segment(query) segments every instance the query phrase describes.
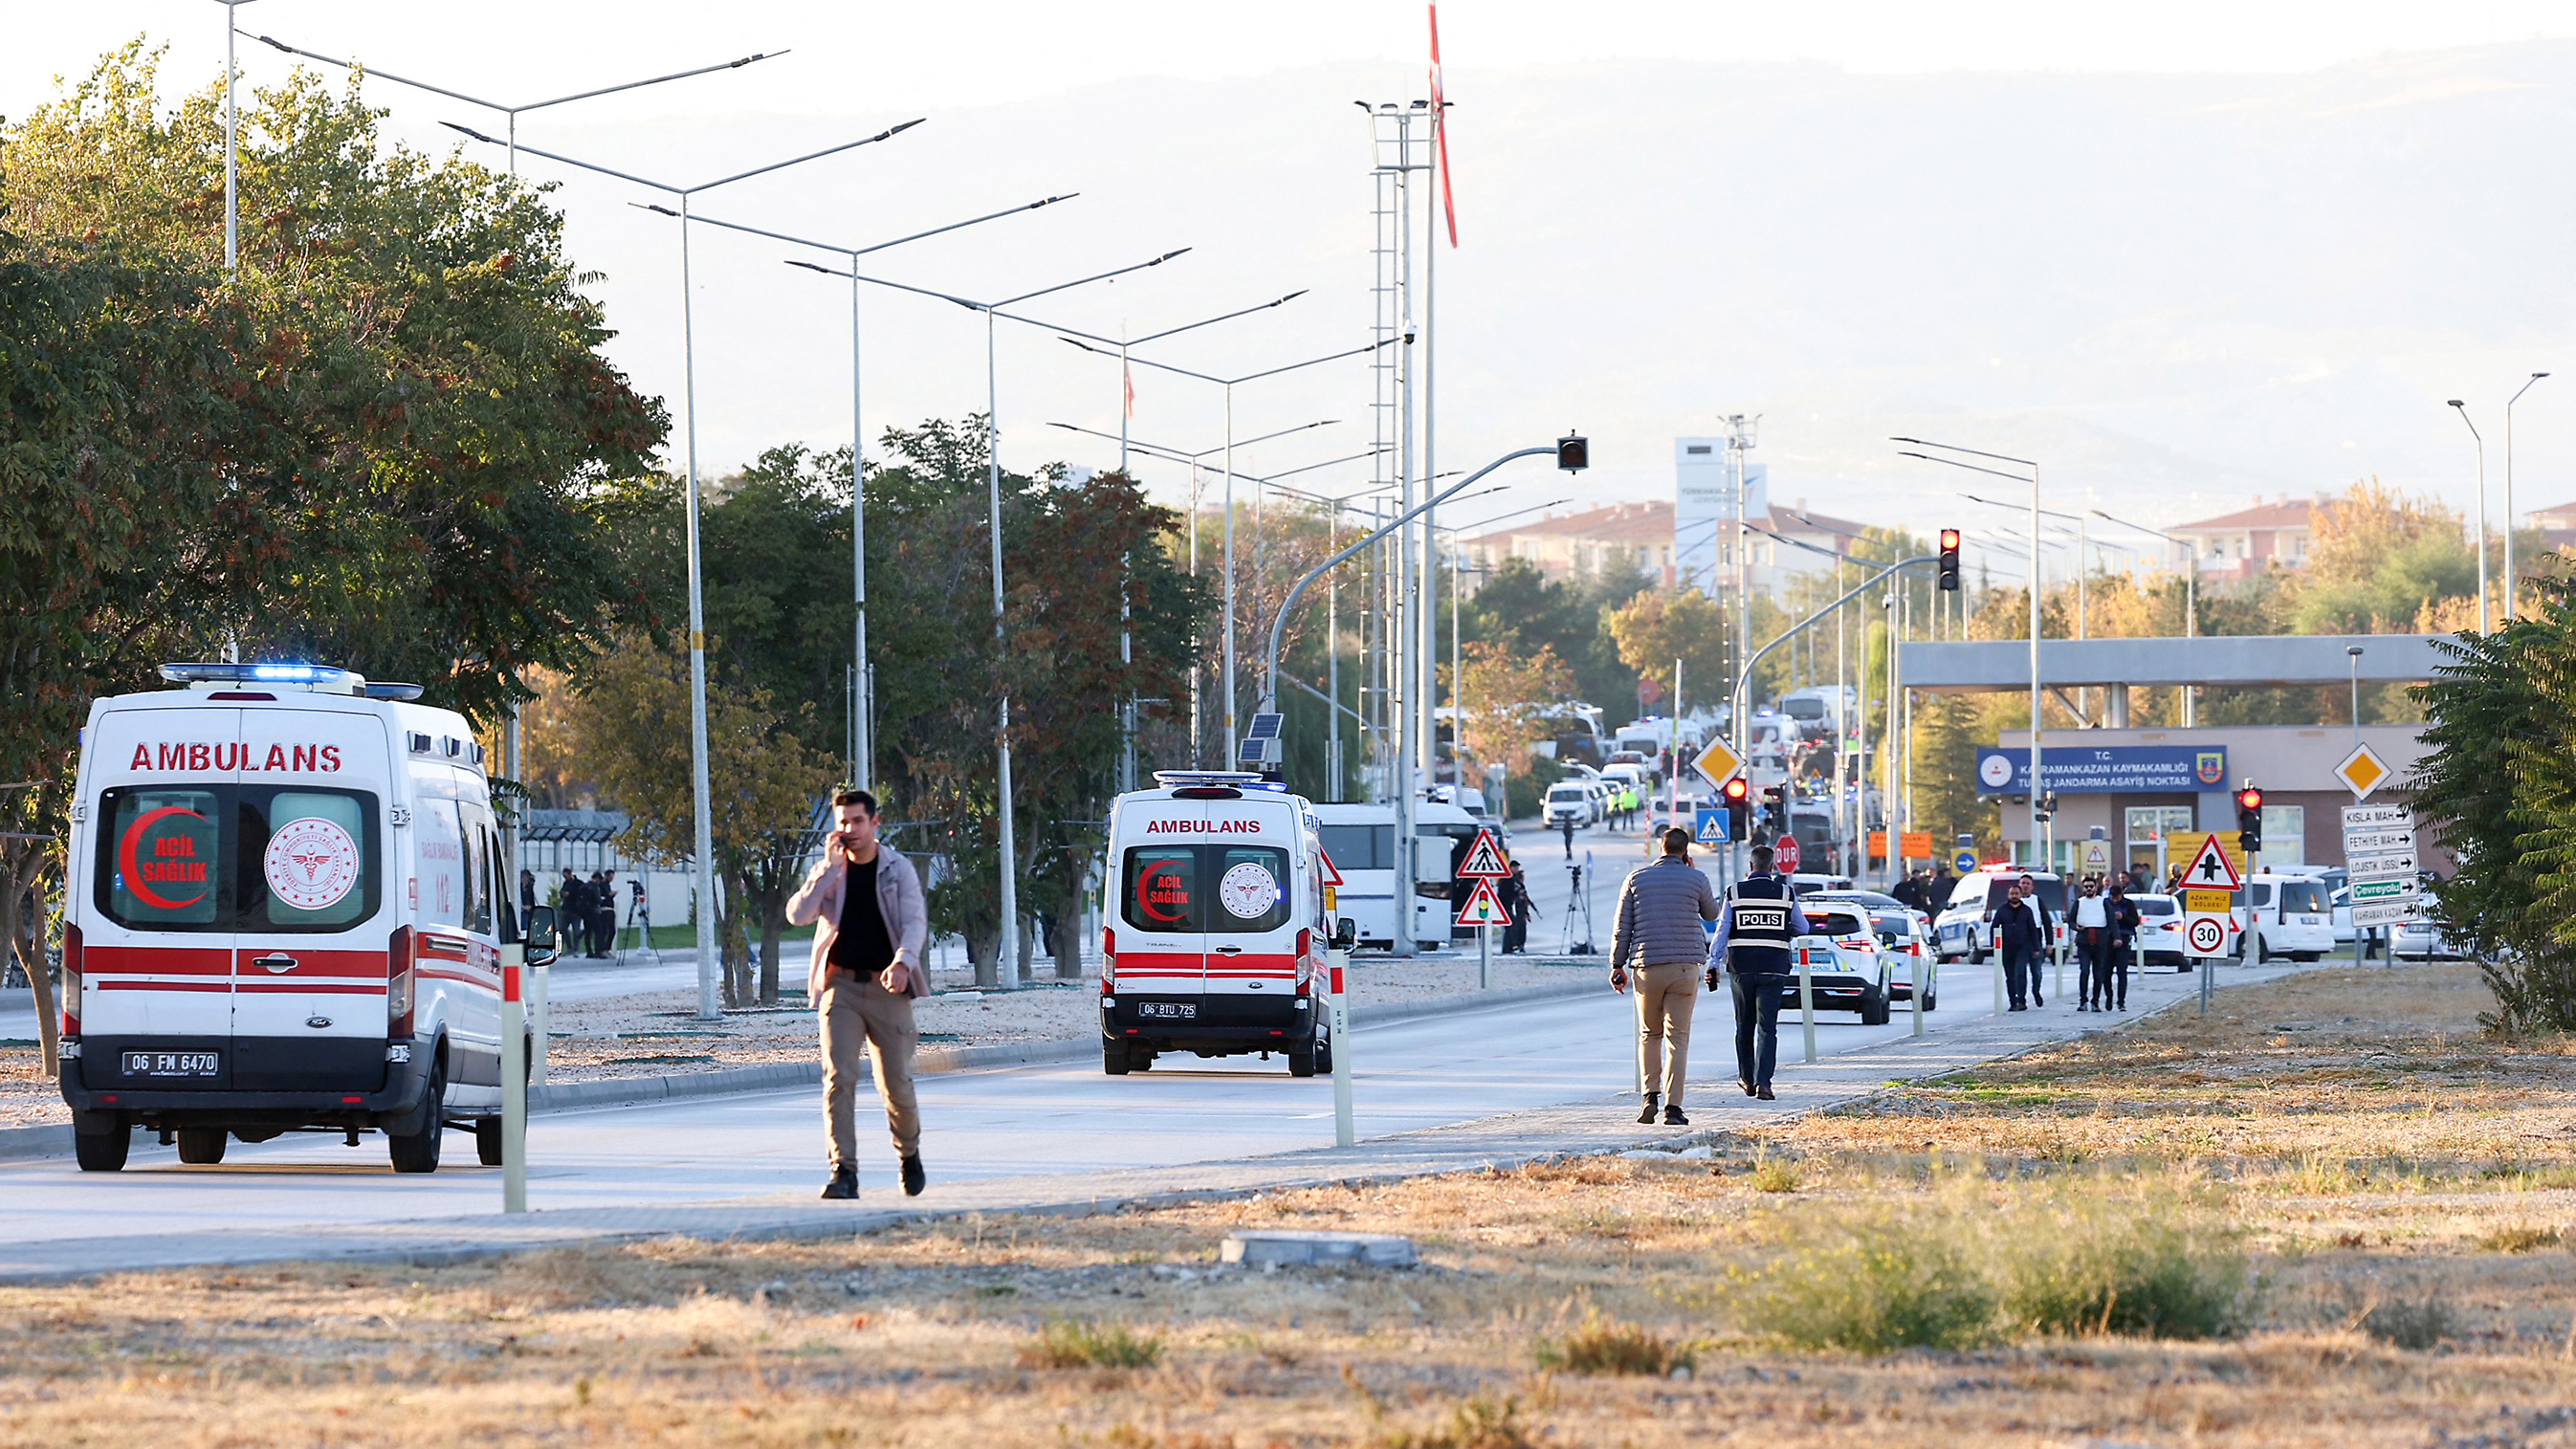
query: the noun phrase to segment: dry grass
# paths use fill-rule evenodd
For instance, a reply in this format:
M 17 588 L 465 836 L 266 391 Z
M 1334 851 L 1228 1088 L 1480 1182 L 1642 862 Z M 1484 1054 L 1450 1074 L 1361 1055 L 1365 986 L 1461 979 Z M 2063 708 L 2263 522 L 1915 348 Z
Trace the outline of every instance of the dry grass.
M 1368 1446 L 1689 1445 L 1736 1435 L 1767 1445 L 2271 1445 L 2576 1444 L 2576 1192 L 2576 1066 L 2562 1050 L 2481 1042 L 2470 1028 L 2482 995 L 2464 968 L 2317 974 L 2223 997 L 2219 1016 L 2159 1021 L 1732 1142 L 1712 1162 L 1603 1160 L 1082 1219 L 955 1220 L 830 1243 L 728 1245 L 675 1241 L 431 1270 L 310 1268 L 161 1274 L 0 1293 L 0 1444 L 148 1443 L 160 1449 L 288 1444 L 875 1445 Z M 1863 1354 L 1778 1348 L 1752 1317 L 1750 1281 L 1843 1232 L 1958 1246 L 1999 1223 L 2063 1248 L 2064 1283 L 2085 1287 L 2089 1221 L 2118 1262 L 2165 1227 L 2225 1223 L 2256 1274 L 2233 1337 L 2190 1342 L 2121 1331 L 2124 1277 L 2093 1299 L 1993 1280 L 2033 1321 L 1982 1320 L 1988 1347 Z M 1216 1242 L 1236 1222 L 1411 1232 L 1429 1266 L 1403 1274 L 1218 1269 Z M 1757 1161 L 1795 1176 L 1796 1192 L 1763 1191 Z

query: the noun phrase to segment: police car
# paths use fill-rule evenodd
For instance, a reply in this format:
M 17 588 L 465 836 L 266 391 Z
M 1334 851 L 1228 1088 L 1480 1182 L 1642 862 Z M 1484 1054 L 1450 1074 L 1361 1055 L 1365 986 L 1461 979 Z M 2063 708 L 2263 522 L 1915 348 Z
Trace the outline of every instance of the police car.
M 1109 882 L 1116 895 L 1103 930 L 1099 1005 L 1104 1071 L 1113 1076 L 1146 1069 L 1164 1052 L 1188 1052 L 1204 1057 L 1280 1052 L 1294 1077 L 1331 1070 L 1330 1025 L 1322 1019 L 1318 981 L 1328 940 L 1319 830 L 1310 803 L 1257 774 L 1221 771 L 1156 772 L 1157 788 L 1117 796 L 1109 820 Z
M 122 1168 L 135 1127 L 170 1134 L 184 1163 L 220 1162 L 229 1139 L 258 1143 L 292 1131 L 382 1132 L 396 1172 L 435 1172 L 448 1126 L 474 1130 L 483 1162 L 499 1162 L 501 946 L 521 940 L 481 751 L 462 715 L 418 704 L 419 685 L 371 682 L 347 670 L 304 664 L 165 664 L 170 689 L 95 700 L 82 736 L 66 886 L 60 1088 L 73 1113 L 78 1166 L 92 1172 Z
M 1857 1012 L 1863 1025 L 1884 1025 L 1889 1021 L 1894 957 L 1884 948 L 1861 906 L 1801 900 L 1800 908 L 1811 930 L 1793 940 L 1793 971 L 1802 970 L 1808 978 L 1817 1009 L 1850 1009 Z

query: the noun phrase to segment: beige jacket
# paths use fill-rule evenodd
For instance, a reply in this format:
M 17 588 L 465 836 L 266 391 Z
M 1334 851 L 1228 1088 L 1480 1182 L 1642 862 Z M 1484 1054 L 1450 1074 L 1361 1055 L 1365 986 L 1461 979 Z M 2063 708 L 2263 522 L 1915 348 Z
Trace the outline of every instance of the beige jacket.
M 894 950 L 894 960 L 908 966 L 908 994 L 916 998 L 928 994 L 929 984 L 923 961 L 927 932 L 926 901 L 917 870 L 905 856 L 882 843 L 879 848 L 875 884 L 878 905 Z M 792 925 L 816 924 L 808 987 L 810 1001 L 821 1001 L 832 943 L 837 937 L 848 867 L 840 852 L 832 849 L 823 863 L 817 865 L 786 905 L 786 919 Z

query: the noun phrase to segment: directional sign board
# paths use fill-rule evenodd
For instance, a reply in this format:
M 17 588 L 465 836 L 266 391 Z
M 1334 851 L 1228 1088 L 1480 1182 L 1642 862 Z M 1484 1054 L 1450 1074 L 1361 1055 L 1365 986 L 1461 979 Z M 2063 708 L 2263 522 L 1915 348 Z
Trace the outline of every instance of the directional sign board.
M 1702 746 L 1692 762 L 1691 768 L 1716 789 L 1722 789 L 1726 781 L 1742 770 L 1744 761 L 1723 739 L 1711 738 Z
M 2357 927 L 2390 925 L 2415 918 L 2419 912 L 2420 889 L 2415 820 L 2403 806 L 2357 804 L 2342 811 L 2353 924 Z
M 1479 879 L 1456 919 L 1458 925 L 1476 927 L 1509 924 L 1509 914 L 1501 902 L 1491 879 Z
M 2373 791 L 2394 773 L 2367 743 L 2356 743 L 2353 749 L 2334 769 L 2334 773 L 2353 793 L 2356 800 L 2366 800 Z
M 2204 838 L 2200 848 L 2182 874 L 2181 883 L 2186 888 L 2212 890 L 2235 891 L 2242 888 L 2242 880 L 2236 866 L 2221 846 L 2216 836 L 2212 835 Z
M 1975 871 L 1979 862 L 1973 850 L 1961 849 L 1956 854 L 1951 863 L 1954 870 L 1960 874 L 1967 874 Z
M 1721 807 L 1701 806 L 1694 811 L 1694 842 L 1704 844 L 1726 843 L 1729 839 L 1727 811 Z
M 1463 879 L 1495 880 L 1510 877 L 1511 868 L 1490 831 L 1481 829 L 1455 875 Z

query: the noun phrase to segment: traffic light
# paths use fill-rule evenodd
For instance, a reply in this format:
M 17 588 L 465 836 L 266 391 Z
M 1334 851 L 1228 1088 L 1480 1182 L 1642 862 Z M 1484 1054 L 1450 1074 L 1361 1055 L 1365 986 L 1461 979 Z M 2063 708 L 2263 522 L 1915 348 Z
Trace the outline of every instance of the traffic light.
M 1775 831 L 1787 829 L 1788 816 L 1787 788 L 1784 784 L 1765 787 L 1763 798 L 1766 823 Z
M 1960 553 L 1962 537 L 1959 529 L 1942 529 L 1939 534 L 1938 590 L 1957 591 L 1960 587 Z
M 1588 466 L 1588 440 L 1584 436 L 1569 433 L 1558 440 L 1556 445 L 1557 465 L 1561 470 L 1572 472 L 1584 471 Z
M 1741 775 L 1728 779 L 1721 793 L 1729 824 L 1729 839 L 1737 841 L 1748 839 L 1749 786 Z
M 2236 800 L 2241 849 L 2249 855 L 2259 852 L 2262 846 L 2261 830 L 2262 826 L 2263 791 L 2250 783 L 2236 793 Z

